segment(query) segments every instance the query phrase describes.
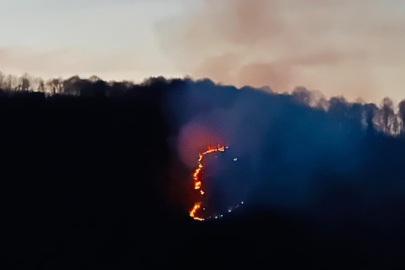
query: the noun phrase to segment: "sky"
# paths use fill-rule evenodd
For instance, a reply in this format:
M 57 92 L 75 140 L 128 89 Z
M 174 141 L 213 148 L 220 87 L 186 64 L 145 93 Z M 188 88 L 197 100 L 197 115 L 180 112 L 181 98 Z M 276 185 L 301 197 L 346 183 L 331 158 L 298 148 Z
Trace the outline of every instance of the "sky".
M 275 92 L 290 92 L 298 86 L 320 91 L 327 97 L 342 95 L 353 101 L 360 98 L 365 101 L 378 102 L 387 96 L 398 102 L 405 98 L 405 2 L 398 0 L 345 0 L 333 1 L 311 0 L 90 0 L 0 0 L 0 72 L 20 75 L 25 73 L 46 78 L 78 75 L 85 77 L 96 75 L 106 80 L 127 80 L 140 81 L 150 76 L 209 78 L 219 83 L 239 86 L 248 85 L 257 87 L 268 86 Z

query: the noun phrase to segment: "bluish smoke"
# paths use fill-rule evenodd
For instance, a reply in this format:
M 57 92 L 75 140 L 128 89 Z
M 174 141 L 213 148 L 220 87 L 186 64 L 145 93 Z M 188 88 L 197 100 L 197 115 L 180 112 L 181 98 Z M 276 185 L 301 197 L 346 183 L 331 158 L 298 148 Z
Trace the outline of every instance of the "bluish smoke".
M 380 228 L 386 226 L 399 228 L 405 219 L 403 213 L 405 206 L 405 159 L 402 153 L 405 149 L 400 116 L 395 114 L 393 105 L 386 98 L 380 107 L 372 104 L 349 103 L 344 98 L 316 99 L 310 91 L 299 87 L 292 95 L 285 94 L 265 93 L 260 90 L 246 87 L 241 89 L 228 86 L 215 85 L 210 80 L 196 81 L 170 81 L 165 98 L 166 102 L 164 108 L 172 128 L 173 136 L 179 138 L 181 131 L 185 126 L 197 124 L 217 133 L 221 139 L 229 145 L 233 152 L 229 159 L 238 157 L 237 167 L 243 168 L 243 180 L 238 180 L 240 184 L 234 184 L 230 181 L 224 186 L 222 182 L 213 188 L 221 189 L 218 193 L 233 193 L 229 197 L 236 197 L 242 193 L 250 207 L 265 207 L 271 211 L 280 212 L 314 222 L 318 225 L 339 230 L 350 224 L 366 227 Z M 231 166 L 226 169 L 231 180 L 242 174 Z

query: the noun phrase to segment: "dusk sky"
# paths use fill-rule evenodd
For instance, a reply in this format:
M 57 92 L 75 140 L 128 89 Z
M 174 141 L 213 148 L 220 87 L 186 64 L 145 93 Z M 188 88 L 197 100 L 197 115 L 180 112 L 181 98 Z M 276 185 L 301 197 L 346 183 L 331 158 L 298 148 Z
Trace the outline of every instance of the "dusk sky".
M 210 269 L 217 265 L 229 270 L 248 269 L 405 269 L 405 0 L 0 0 L 0 121 L 2 223 L 3 269 L 177 269 Z
M 405 97 L 405 2 L 397 0 L 346 0 L 332 1 L 310 0 L 305 1 L 291 0 L 133 0 L 0 0 L 1 22 L 0 55 L 0 72 L 20 75 L 26 72 L 35 76 L 50 77 L 68 77 L 77 74 L 84 77 L 95 75 L 107 80 L 129 80 L 140 81 L 149 76 L 183 77 L 189 75 L 195 78 L 208 77 L 217 82 L 239 86 L 248 85 L 259 87 L 267 85 L 277 92 L 291 91 L 297 86 L 304 86 L 311 90 L 319 90 L 327 96 L 342 95 L 352 101 L 360 97 L 364 100 L 378 102 L 387 95 L 397 102 Z

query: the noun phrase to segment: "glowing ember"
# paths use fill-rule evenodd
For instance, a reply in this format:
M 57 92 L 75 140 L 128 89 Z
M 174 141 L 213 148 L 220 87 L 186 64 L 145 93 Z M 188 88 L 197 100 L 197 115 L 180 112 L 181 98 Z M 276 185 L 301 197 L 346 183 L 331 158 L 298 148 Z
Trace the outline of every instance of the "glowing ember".
M 190 211 L 190 216 L 196 220 L 202 221 L 205 219 L 201 218 L 200 218 L 196 216 L 196 212 L 201 208 L 201 202 L 197 202 L 199 203 L 196 203 L 192 209 Z
M 208 216 L 206 219 L 199 214 L 200 210 L 204 211 L 207 209 L 204 207 L 202 207 L 203 203 L 203 200 L 205 192 L 202 188 L 202 171 L 204 167 L 203 162 L 204 157 L 209 154 L 217 152 L 225 152 L 228 147 L 218 145 L 217 147 L 208 147 L 205 152 L 199 154 L 198 164 L 197 167 L 193 173 L 194 189 L 199 191 L 200 201 L 196 202 L 193 207 L 189 212 L 190 216 L 195 220 L 200 221 L 208 220 L 214 218 L 219 219 L 225 216 L 221 214 L 213 216 Z M 236 205 L 235 209 L 239 207 L 245 203 L 241 200 L 240 204 Z M 228 213 L 233 212 L 233 208 L 228 209 Z M 237 162 L 238 158 L 235 158 L 233 160 Z M 217 156 L 214 157 L 217 158 Z
M 194 204 L 193 208 L 189 212 L 191 217 L 196 220 L 200 221 L 204 221 L 205 219 L 197 215 L 201 207 L 202 203 L 202 198 L 206 192 L 202 190 L 201 172 L 204 167 L 203 163 L 204 156 L 212 153 L 219 152 L 225 152 L 225 149 L 228 149 L 228 147 L 218 145 L 217 147 L 208 147 L 208 149 L 204 152 L 199 154 L 198 165 L 193 174 L 194 188 L 196 190 L 200 190 L 201 200 L 201 201 Z

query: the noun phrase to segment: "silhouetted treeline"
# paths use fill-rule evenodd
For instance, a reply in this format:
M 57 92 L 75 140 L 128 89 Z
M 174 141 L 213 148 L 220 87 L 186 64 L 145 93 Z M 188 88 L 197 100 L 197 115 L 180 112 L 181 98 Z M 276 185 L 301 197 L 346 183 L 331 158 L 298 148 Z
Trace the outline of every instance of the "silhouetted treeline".
M 388 269 L 405 265 L 403 258 L 405 250 L 404 212 L 405 208 L 404 131 L 405 103 L 401 102 L 397 109 L 388 98 L 379 105 L 347 102 L 344 98 L 325 99 L 318 93 L 298 88 L 291 94 L 266 93 L 259 89 L 217 85 L 209 80 L 151 78 L 139 84 L 128 82 L 106 82 L 96 77 L 82 80 L 78 77 L 45 81 L 24 75 L 21 79 L 1 75 L 0 106 L 0 165 L 3 231 L 0 240 L 6 251 L 1 255 L 7 270 L 13 267 L 29 269 L 165 269 L 205 269 L 219 265 L 232 269 L 283 268 L 339 269 L 350 267 L 358 269 Z M 226 197 L 226 202 L 243 197 L 246 205 L 219 221 L 200 223 L 189 218 L 188 211 L 194 201 L 191 174 L 197 154 L 193 146 L 213 139 L 221 140 L 230 147 L 223 159 L 238 157 L 238 162 L 223 163 L 211 162 L 212 169 L 220 166 L 223 181 L 213 188 L 218 192 L 217 202 Z M 183 151 L 191 151 L 190 161 Z M 216 211 L 214 203 L 209 211 Z
M 190 79 L 181 80 L 177 79 L 167 80 L 163 78 L 150 78 L 139 84 L 129 81 L 115 82 L 117 81 L 106 82 L 96 76 L 85 79 L 75 76 L 68 79 L 56 78 L 45 80 L 25 74 L 20 77 L 9 75 L 5 75 L 0 72 L 0 89 L 10 92 L 19 91 L 40 92 L 48 96 L 58 94 L 62 95 L 85 96 L 92 96 L 117 97 L 131 95 L 142 95 L 142 92 L 150 90 L 160 83 L 164 85 L 166 91 L 170 91 L 170 88 L 178 88 L 180 84 L 186 85 L 190 83 Z M 343 97 L 335 97 L 328 100 L 318 91 L 310 91 L 303 87 L 298 87 L 292 92 L 291 97 L 303 104 L 316 108 L 328 111 L 341 117 L 348 117 L 360 122 L 365 126 L 372 127 L 377 130 L 395 136 L 399 135 L 405 132 L 404 122 L 405 114 L 405 99 L 396 106 L 391 99 L 387 97 L 380 104 L 366 103 L 362 102 L 356 103 L 349 102 Z M 205 86 L 214 84 L 208 80 L 196 81 L 196 88 L 201 88 Z M 266 91 L 272 91 L 269 87 Z

